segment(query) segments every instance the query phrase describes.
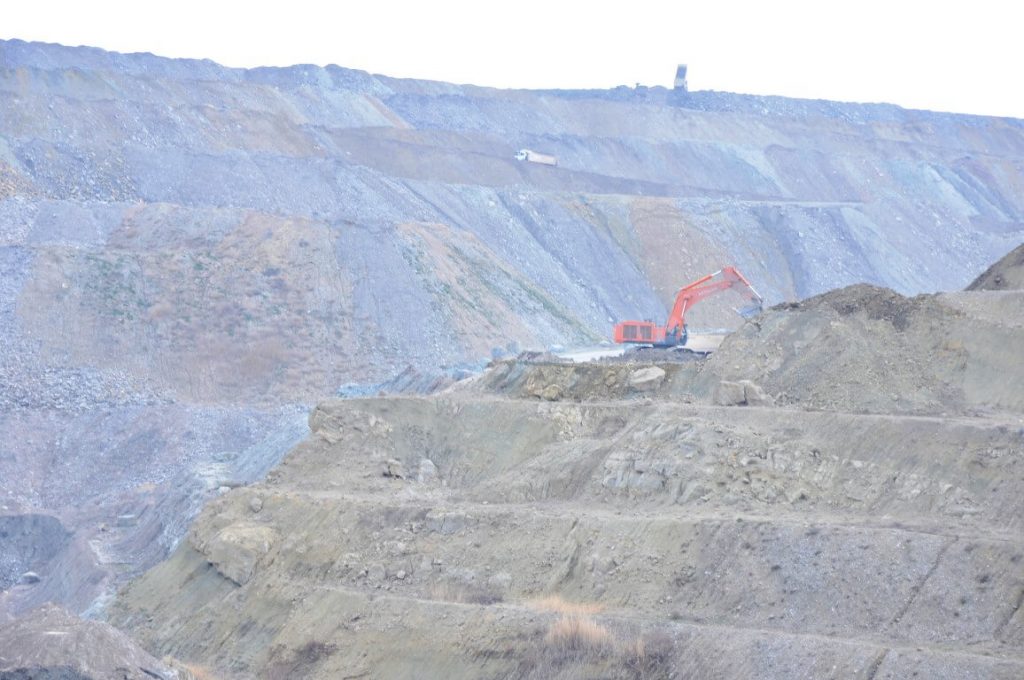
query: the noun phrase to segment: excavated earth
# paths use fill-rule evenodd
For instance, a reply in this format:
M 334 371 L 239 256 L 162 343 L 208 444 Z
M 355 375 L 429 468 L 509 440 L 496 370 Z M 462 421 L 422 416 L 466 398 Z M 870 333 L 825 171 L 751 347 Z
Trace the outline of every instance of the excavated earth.
M 133 632 L 153 655 L 169 654 L 226 678 L 824 678 L 1024 678 L 1024 409 L 1019 348 L 1024 347 L 1024 291 L 974 292 L 912 298 L 861 285 L 769 311 L 728 338 L 708 362 L 579 364 L 507 361 L 433 396 L 331 399 L 310 414 L 311 435 L 260 483 L 234 490 L 207 505 L 174 555 L 126 588 L 112 608 L 113 623 Z
M 739 265 L 772 305 L 864 280 L 908 295 L 961 286 L 1024 235 L 1024 122 L 841 103 L 637 87 L 600 91 L 511 91 L 389 78 L 331 66 L 238 70 L 203 62 L 0 40 L 0 622 L 52 600 L 79 614 L 102 618 L 117 585 L 156 564 L 114 603 L 110 618 L 146 646 L 148 658 L 106 628 L 43 609 L 0 629 L 2 673 L 77 677 L 164 671 L 151 661 L 170 653 L 209 677 L 289 677 L 1021 677 L 1021 616 L 1021 304 L 1017 260 L 1005 259 L 970 292 L 909 298 L 874 287 L 847 288 L 767 313 L 735 334 L 708 361 L 583 364 L 507 361 L 434 397 L 368 398 L 381 390 L 438 388 L 492 355 L 599 341 L 616 319 L 661 317 L 679 284 L 728 263 Z M 720 328 L 732 315 L 723 297 L 696 309 L 694 327 Z M 558 155 L 556 168 L 514 160 L 523 146 Z M 310 404 L 333 392 L 355 398 L 324 402 L 307 421 Z M 190 530 L 193 513 L 219 493 Z
M 0 521 L 22 527 L 45 521 L 71 537 L 46 548 L 16 529 L 0 562 L 0 621 L 52 599 L 78 613 L 99 616 L 115 587 L 165 557 L 183 537 L 192 515 L 222 488 L 258 480 L 307 434 L 306 413 L 324 394 L 373 392 L 367 384 L 429 385 L 496 354 L 599 342 L 618 319 L 663 318 L 678 286 L 729 263 L 738 266 L 772 305 L 865 280 L 909 295 L 961 286 L 1021 240 L 1024 230 L 1024 121 L 868 105 L 642 87 L 584 91 L 515 91 L 393 78 L 333 66 L 233 69 L 209 62 L 0 40 Z M 724 295 L 694 309 L 693 328 L 727 327 L 734 317 Z M 515 160 L 522 147 L 558 156 L 557 168 Z M 27 570 L 40 580 L 20 583 Z

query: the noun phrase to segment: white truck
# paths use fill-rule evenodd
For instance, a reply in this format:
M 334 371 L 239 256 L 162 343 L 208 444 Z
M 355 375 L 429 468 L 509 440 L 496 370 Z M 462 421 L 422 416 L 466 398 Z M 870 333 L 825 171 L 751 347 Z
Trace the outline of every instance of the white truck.
M 516 160 L 538 163 L 551 166 L 557 166 L 557 158 L 551 155 L 543 154 L 527 149 L 520 149 L 515 155 Z

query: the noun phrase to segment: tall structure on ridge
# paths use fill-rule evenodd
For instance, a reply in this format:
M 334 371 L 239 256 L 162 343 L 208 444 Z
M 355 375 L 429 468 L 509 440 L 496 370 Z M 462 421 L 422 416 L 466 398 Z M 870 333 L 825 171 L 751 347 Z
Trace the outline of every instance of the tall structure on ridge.
M 679 91 L 688 92 L 687 75 L 687 64 L 679 64 L 677 68 L 673 89 Z

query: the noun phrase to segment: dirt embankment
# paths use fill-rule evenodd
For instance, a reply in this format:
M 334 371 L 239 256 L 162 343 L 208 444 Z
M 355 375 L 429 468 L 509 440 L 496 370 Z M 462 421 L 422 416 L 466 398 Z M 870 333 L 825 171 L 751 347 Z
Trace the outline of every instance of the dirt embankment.
M 105 623 L 83 620 L 55 605 L 48 604 L 29 613 L 14 622 L 0 623 L 0 677 L 4 680 L 89 680 L 93 679 L 142 680 L 184 680 L 189 676 L 153 658 L 123 633 Z
M 792 304 L 775 307 L 730 336 L 702 368 L 696 391 L 711 392 L 717 380 L 751 380 L 760 385 L 780 403 L 798 404 L 806 408 L 875 413 L 959 414 L 1024 410 L 1024 362 L 1019 361 L 1019 348 L 1024 347 L 1024 294 L 1012 293 L 995 308 L 989 294 L 961 293 L 907 297 L 870 285 L 855 285 Z

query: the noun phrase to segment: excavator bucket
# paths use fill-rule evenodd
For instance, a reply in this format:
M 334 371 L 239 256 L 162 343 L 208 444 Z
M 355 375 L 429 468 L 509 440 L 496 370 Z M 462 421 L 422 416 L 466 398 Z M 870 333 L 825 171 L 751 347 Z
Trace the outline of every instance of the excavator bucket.
M 743 319 L 748 319 L 758 315 L 763 311 L 763 306 L 760 301 L 755 301 L 750 304 L 742 308 L 734 309 Z

